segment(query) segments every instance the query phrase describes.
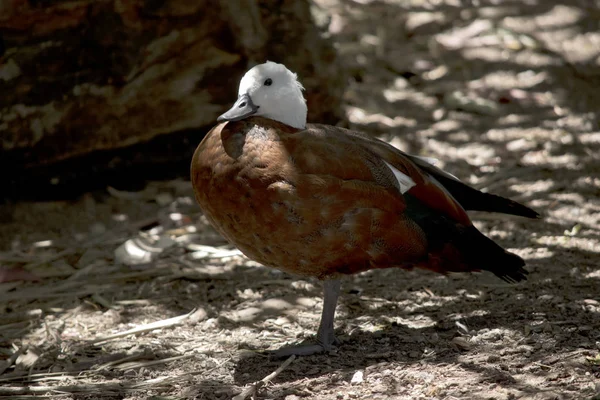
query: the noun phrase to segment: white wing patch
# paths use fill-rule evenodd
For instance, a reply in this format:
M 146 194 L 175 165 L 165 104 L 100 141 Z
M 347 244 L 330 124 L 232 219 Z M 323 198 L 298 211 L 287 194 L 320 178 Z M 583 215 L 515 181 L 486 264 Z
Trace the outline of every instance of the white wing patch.
M 401 172 L 390 164 L 384 160 L 384 162 L 387 166 L 393 173 L 400 187 L 401 193 L 405 193 L 409 190 L 417 184 L 409 177 L 405 174 Z

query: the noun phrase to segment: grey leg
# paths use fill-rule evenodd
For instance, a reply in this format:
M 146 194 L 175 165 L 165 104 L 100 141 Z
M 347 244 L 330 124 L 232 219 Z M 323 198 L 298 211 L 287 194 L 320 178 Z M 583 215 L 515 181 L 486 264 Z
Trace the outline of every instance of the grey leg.
M 324 351 L 329 351 L 338 343 L 334 333 L 334 322 L 335 312 L 340 291 L 341 283 L 340 279 L 333 280 L 327 280 L 323 282 L 324 294 L 324 301 L 320 323 L 317 334 L 317 341 L 322 346 Z
M 330 351 L 339 343 L 334 334 L 334 321 L 336 306 L 340 291 L 341 282 L 338 278 L 334 280 L 327 280 L 323 282 L 324 294 L 324 301 L 320 324 L 317 333 L 317 344 L 302 345 L 282 348 L 272 353 L 275 357 L 287 357 L 293 355 L 310 355 L 318 353 Z

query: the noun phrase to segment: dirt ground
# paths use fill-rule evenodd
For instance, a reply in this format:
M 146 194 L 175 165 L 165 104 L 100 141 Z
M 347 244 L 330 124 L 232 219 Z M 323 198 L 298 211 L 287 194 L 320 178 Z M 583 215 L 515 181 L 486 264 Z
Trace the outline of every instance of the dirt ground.
M 319 0 L 316 15 L 328 30 L 352 76 L 344 101 L 350 126 L 371 132 L 410 152 L 439 159 L 440 165 L 473 186 L 520 201 L 543 213 L 543 219 L 535 221 L 484 214 L 473 215 L 476 225 L 492 238 L 527 260 L 529 281 L 511 286 L 486 273 L 445 277 L 424 271 L 378 270 L 347 278 L 343 284 L 335 328 L 343 344 L 332 354 L 297 358 L 258 391 L 258 399 L 600 399 L 600 132 L 598 128 L 600 99 L 600 6 L 591 9 L 592 1 L 406 1 L 391 2 Z M 73 201 L 7 204 L 0 209 L 0 262 L 10 274 L 28 280 L 0 283 L 0 397 L 19 399 L 46 397 L 65 399 L 229 399 L 278 369 L 284 360 L 270 359 L 256 351 L 311 340 L 318 324 L 322 302 L 319 282 L 295 278 L 249 261 L 230 248 L 205 222 L 193 200 L 189 181 L 154 182 L 141 192 L 106 191 L 87 194 Z M 143 257 L 152 257 L 150 264 L 128 265 Z

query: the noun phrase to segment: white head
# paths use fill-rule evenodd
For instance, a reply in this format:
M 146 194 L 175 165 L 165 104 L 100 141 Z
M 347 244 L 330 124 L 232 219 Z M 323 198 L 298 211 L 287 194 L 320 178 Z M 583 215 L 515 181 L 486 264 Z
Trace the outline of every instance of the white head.
M 266 63 L 255 66 L 244 75 L 239 85 L 238 99 L 231 109 L 219 117 L 217 121 L 235 121 L 251 116 L 261 116 L 278 121 L 296 128 L 302 129 L 306 127 L 307 113 L 306 102 L 302 93 L 303 87 L 297 79 L 297 75 L 289 70 L 282 64 L 267 61 Z

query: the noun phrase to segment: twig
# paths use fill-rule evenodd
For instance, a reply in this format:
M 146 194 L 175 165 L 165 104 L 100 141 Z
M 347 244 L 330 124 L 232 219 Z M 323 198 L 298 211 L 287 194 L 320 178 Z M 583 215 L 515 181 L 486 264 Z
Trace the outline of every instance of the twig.
M 105 370 L 120 364 L 136 360 L 144 357 L 147 356 L 145 353 L 138 353 L 140 354 L 136 354 L 105 363 L 98 366 L 93 369 L 93 370 L 98 371 Z
M 94 383 L 86 383 L 70 385 L 61 385 L 53 386 L 49 385 L 39 386 L 0 386 L 0 396 L 11 395 L 11 398 L 16 395 L 43 394 L 60 392 L 71 393 L 83 393 L 120 394 L 126 392 L 151 389 L 157 389 L 167 384 L 169 385 L 182 380 L 188 379 L 192 376 L 206 373 L 205 370 L 190 372 L 175 376 L 165 376 L 139 382 L 131 382 L 118 381 Z M 72 378 L 77 380 L 78 376 L 70 376 Z
M 90 342 L 92 344 L 96 344 L 118 338 L 124 337 L 129 335 L 147 332 L 162 328 L 171 327 L 179 325 L 186 320 L 193 316 L 197 313 L 204 313 L 204 309 L 193 309 L 192 311 L 186 314 L 171 318 L 154 322 L 149 324 L 142 325 L 138 327 L 111 335 L 103 337 L 98 338 Z
M 26 265 L 28 269 L 34 268 L 47 263 L 50 263 L 57 260 L 73 254 L 77 253 L 77 249 L 71 248 L 70 248 L 59 252 L 53 255 L 48 257 L 44 257 Z
M 99 294 L 97 293 L 95 293 L 91 295 L 91 296 L 94 301 L 102 306 L 107 309 L 113 309 L 114 307 L 109 301 Z
M 245 389 L 239 394 L 233 397 L 232 400 L 244 400 L 251 396 L 254 396 L 259 389 L 263 386 L 268 383 L 276 377 L 286 368 L 287 368 L 296 357 L 295 355 L 291 355 L 284 363 L 272 373 L 267 376 L 259 381 L 252 384 Z
M 70 393 L 78 393 L 83 392 L 87 393 L 116 394 L 121 393 L 126 390 L 120 382 L 108 382 L 106 383 L 89 384 L 58 386 L 26 386 L 4 387 L 0 387 L 0 395 L 14 395 L 37 394 L 42 394 L 48 392 L 54 392 L 58 391 Z
M 54 372 L 34 373 L 30 374 L 26 372 L 21 373 L 9 376 L 5 376 L 0 378 L 0 382 L 4 382 L 19 381 L 33 383 L 49 381 L 58 381 L 63 380 L 67 378 L 73 380 L 81 379 L 85 377 L 82 373 L 90 371 L 80 371 L 76 373 L 64 371 L 59 372 Z
M 178 360 L 185 359 L 193 357 L 196 353 L 186 354 L 156 360 L 144 361 L 136 361 L 139 359 L 148 356 L 144 353 L 126 357 L 103 364 L 95 368 L 96 371 L 105 370 L 111 368 L 122 370 L 138 368 L 145 367 L 162 364 Z
M 167 363 L 178 360 L 190 358 L 195 356 L 195 352 L 191 354 L 186 354 L 157 360 L 147 361 L 143 362 L 143 361 L 138 362 L 132 361 L 124 362 L 121 364 L 116 366 L 115 369 L 120 370 L 125 370 L 152 366 Z
M 71 395 L 67 393 L 62 394 L 58 393 L 56 394 L 46 394 L 42 397 L 38 395 L 24 395 L 10 396 L 10 400 L 39 400 L 40 398 L 53 399 L 59 399 L 66 398 L 67 396 L 71 397 Z
M 77 288 L 81 286 L 81 282 L 72 282 L 68 285 L 64 285 L 56 286 L 53 288 L 48 287 L 44 288 L 37 288 L 33 287 L 24 289 L 16 292 L 7 293 L 1 296 L 0 297 L 0 303 L 4 303 L 16 300 L 23 300 L 21 301 L 32 300 L 49 299 L 68 296 L 74 297 L 85 296 L 98 292 L 105 292 L 111 290 L 115 290 L 114 285 L 107 284 L 101 285 L 89 285 L 84 287 L 84 289 L 73 291 Z
M 148 270 L 109 275 L 95 276 L 88 275 L 86 278 L 87 282 L 85 284 L 80 281 L 68 279 L 61 284 L 52 283 L 44 287 L 34 287 L 26 288 L 13 292 L 0 294 L 0 303 L 4 303 L 16 300 L 32 300 L 49 299 L 68 296 L 73 297 L 88 296 L 94 293 L 103 292 L 109 292 L 117 289 L 111 283 L 115 282 L 119 283 L 125 280 L 143 279 L 157 275 L 163 275 L 165 272 L 165 268 L 154 268 Z M 103 284 L 93 285 L 89 283 L 93 279 L 104 282 Z
M 121 305 L 133 305 L 146 306 L 151 304 L 151 301 L 147 299 L 128 299 L 124 300 L 118 300 L 114 302 L 114 304 Z
M 553 367 L 549 365 L 544 364 L 537 362 L 535 362 L 533 363 L 541 368 L 551 370 L 553 369 Z
M 0 253 L 0 262 L 7 263 L 24 263 L 22 264 L 34 262 L 39 260 L 39 257 L 37 257 L 29 255 L 15 255 L 8 253 Z

